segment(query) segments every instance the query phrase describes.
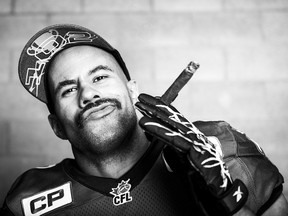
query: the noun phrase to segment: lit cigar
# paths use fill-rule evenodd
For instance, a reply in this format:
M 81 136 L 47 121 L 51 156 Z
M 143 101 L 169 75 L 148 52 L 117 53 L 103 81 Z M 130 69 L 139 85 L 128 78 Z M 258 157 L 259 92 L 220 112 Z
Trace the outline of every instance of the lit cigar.
M 179 92 L 186 84 L 192 77 L 193 75 L 199 67 L 200 65 L 197 63 L 191 61 L 188 65 L 181 73 L 167 90 L 161 97 L 160 100 L 166 104 L 167 105 L 168 105 L 173 102 L 178 95 Z

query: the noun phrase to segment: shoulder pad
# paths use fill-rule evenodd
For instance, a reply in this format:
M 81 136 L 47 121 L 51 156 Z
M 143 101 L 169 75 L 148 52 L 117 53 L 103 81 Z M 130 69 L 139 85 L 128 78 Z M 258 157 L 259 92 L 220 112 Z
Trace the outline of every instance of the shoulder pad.
M 273 195 L 274 191 L 280 188 L 284 181 L 283 177 L 275 165 L 265 156 L 264 152 L 258 144 L 250 139 L 243 133 L 233 128 L 226 122 L 222 121 L 208 122 L 199 121 L 194 123 L 197 128 L 207 136 L 213 136 L 218 139 L 223 153 L 224 154 L 223 158 L 233 179 L 240 179 L 245 184 L 249 191 L 249 196 L 246 204 L 255 214 L 262 206 L 267 206 L 266 203 Z
M 71 187 L 71 183 L 69 177 L 63 172 L 62 168 L 61 163 L 54 166 L 34 168 L 27 171 L 17 178 L 17 179 L 12 186 L 6 197 L 6 203 L 9 209 L 16 215 L 34 215 L 38 215 L 52 210 L 65 205 L 72 202 Z
M 219 140 L 224 157 L 224 159 L 235 156 L 265 156 L 264 152 L 258 144 L 249 138 L 243 133 L 231 127 L 231 125 L 224 121 L 198 121 L 194 122 L 195 126 L 204 134 L 209 137 L 215 137 Z

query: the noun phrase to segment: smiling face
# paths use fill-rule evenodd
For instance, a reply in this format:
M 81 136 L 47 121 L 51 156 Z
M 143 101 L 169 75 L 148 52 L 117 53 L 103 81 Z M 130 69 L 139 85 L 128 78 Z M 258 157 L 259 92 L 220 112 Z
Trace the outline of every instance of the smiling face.
M 83 152 L 93 152 L 99 154 L 103 154 L 111 151 L 115 151 L 119 148 L 123 148 L 123 144 L 127 138 L 133 134 L 137 124 L 137 118 L 133 104 L 134 104 L 138 94 L 135 82 L 127 80 L 121 68 L 113 56 L 103 50 L 89 46 L 76 46 L 63 51 L 53 60 L 49 70 L 48 81 L 51 98 L 53 102 L 55 113 L 49 116 L 49 120 L 52 127 L 57 136 L 61 138 L 68 139 L 76 150 Z

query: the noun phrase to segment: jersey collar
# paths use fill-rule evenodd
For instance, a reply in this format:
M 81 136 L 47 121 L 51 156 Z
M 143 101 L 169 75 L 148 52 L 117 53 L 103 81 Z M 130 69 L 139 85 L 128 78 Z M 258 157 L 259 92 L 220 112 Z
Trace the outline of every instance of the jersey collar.
M 111 196 L 110 191 L 111 193 L 111 188 L 115 188 L 120 182 L 129 180 L 129 184 L 131 184 L 131 190 L 136 187 L 150 170 L 159 156 L 163 148 L 164 144 L 158 140 L 152 141 L 152 142 L 147 150 L 137 163 L 126 173 L 124 175 L 117 179 L 101 177 L 92 176 L 85 173 L 81 171 L 74 159 L 68 159 L 63 163 L 64 169 L 68 175 L 76 181 L 89 188 L 103 194 Z

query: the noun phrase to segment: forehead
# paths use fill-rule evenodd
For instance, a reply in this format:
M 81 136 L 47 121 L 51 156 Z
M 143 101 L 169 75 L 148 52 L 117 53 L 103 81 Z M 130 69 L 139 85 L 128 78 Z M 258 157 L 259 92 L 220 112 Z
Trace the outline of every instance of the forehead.
M 48 74 L 48 78 L 49 82 L 59 81 L 59 79 L 69 79 L 80 74 L 87 73 L 91 70 L 96 66 L 100 65 L 104 65 L 109 67 L 122 78 L 126 79 L 122 69 L 114 57 L 109 53 L 101 49 L 95 47 L 83 45 L 84 46 L 77 46 L 69 48 L 63 51 L 56 56 L 51 63 Z

